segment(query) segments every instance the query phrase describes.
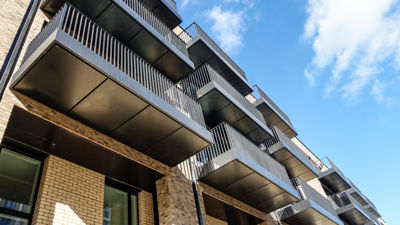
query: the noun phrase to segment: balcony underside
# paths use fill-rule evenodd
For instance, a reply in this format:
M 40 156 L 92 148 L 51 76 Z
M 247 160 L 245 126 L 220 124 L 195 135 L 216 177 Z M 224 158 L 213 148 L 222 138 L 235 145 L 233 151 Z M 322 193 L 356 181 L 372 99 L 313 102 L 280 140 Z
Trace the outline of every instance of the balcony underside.
M 262 114 L 267 124 L 276 126 L 279 129 L 290 139 L 297 136 L 297 132 L 296 131 L 292 126 L 289 121 L 287 121 L 278 113 L 280 112 L 275 111 L 272 106 L 270 106 L 268 102 L 267 102 L 261 98 L 254 103 L 257 108 Z
M 265 212 L 270 212 L 289 204 L 293 203 L 299 199 L 299 195 L 294 188 L 287 184 L 267 170 L 241 153 L 235 150 L 230 150 L 217 157 L 205 164 L 199 176 L 201 181 L 227 194 L 256 208 Z
M 174 8 L 177 8 L 172 6 L 165 0 L 139 0 L 151 11 L 165 24 L 170 28 L 172 29 L 179 25 L 182 21 L 182 19 L 177 10 Z
M 334 169 L 330 169 L 328 170 L 323 172 L 319 174 L 319 180 L 332 191 L 335 193 L 337 193 L 345 191 L 351 188 L 350 184 L 346 181 L 346 180 L 339 172 Z
M 188 43 L 188 50 L 190 58 L 194 64 L 196 68 L 197 68 L 205 64 L 209 64 L 212 68 L 226 80 L 234 87 L 244 96 L 252 92 L 252 88 L 250 84 L 235 71 L 228 63 L 224 61 L 222 56 L 220 56 L 214 51 L 212 49 L 202 38 L 196 37 Z
M 293 177 L 300 177 L 303 181 L 308 181 L 317 177 L 318 177 L 317 172 L 312 166 L 301 157 L 293 151 L 286 145 L 282 142 L 278 142 L 278 143 L 268 148 L 270 155 L 285 167 L 289 174 Z
M 80 136 L 32 114 L 18 107 L 14 107 L 11 113 L 2 141 L 2 143 L 24 151 L 54 155 L 105 175 L 136 187 L 153 193 L 155 181 L 164 176 L 155 171 L 129 159 L 124 157 L 120 154 L 109 149 L 103 147 L 85 137 Z
M 337 213 L 340 219 L 341 219 L 347 222 L 352 225 L 363 225 L 367 223 L 371 222 L 371 221 L 367 215 L 363 212 L 356 206 L 353 204 L 349 204 L 337 209 Z
M 197 91 L 197 98 L 202 108 L 207 125 L 214 127 L 224 121 L 228 123 L 239 131 L 249 139 L 258 144 L 266 140 L 271 137 L 272 133 L 266 125 L 259 120 L 243 106 L 236 101 L 229 93 L 214 82 L 209 83 Z
M 203 127 L 185 115 L 156 95 L 85 47 L 65 33 L 60 32 L 47 39 L 21 67 L 14 78 L 13 89 L 76 119 L 160 161 L 169 165 L 174 165 L 180 162 L 209 145 L 212 140 L 211 134 Z
M 281 220 L 289 224 L 304 225 L 343 225 L 342 221 L 338 218 L 328 212 L 312 201 L 307 199 L 292 205 L 284 209 L 286 216 Z
M 203 197 L 206 214 L 213 217 L 218 219 L 224 221 L 229 224 L 242 225 L 248 225 L 261 224 L 262 220 L 234 207 L 214 198 L 203 193 Z
M 121 0 L 87 0 L 83 1 L 77 0 L 46 0 L 41 6 L 44 12 L 50 15 L 54 15 L 63 5 L 66 2 L 68 2 L 87 16 L 97 24 L 106 30 L 113 36 L 147 61 L 175 82 L 194 69 L 193 64 L 188 57 L 179 50 L 166 39 Z
M 360 195 L 358 191 L 357 191 L 353 188 L 348 191 L 352 197 L 362 205 L 364 206 L 369 204 L 368 203 L 364 198 L 362 195 Z
M 367 205 L 367 210 L 374 216 L 377 218 L 381 218 L 381 216 L 379 212 L 373 207 L 372 206 L 368 207 Z

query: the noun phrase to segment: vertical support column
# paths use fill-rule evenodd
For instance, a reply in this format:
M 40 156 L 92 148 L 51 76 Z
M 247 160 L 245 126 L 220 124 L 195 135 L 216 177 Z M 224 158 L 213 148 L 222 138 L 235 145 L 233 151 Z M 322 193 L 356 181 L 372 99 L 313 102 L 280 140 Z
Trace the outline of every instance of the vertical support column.
M 43 169 L 33 216 L 32 225 L 66 224 L 97 225 L 102 225 L 104 193 L 104 185 L 105 179 L 104 175 L 98 173 L 57 157 L 51 155 L 45 160 Z
M 153 197 L 151 193 L 145 191 L 141 191 L 138 195 L 139 216 L 139 225 L 154 225 L 154 216 L 153 201 Z
M 199 224 L 196 209 L 195 201 L 193 195 L 192 186 L 191 181 L 184 176 L 178 167 L 172 168 L 172 169 L 170 174 L 160 179 L 156 182 L 157 198 L 158 203 L 159 221 L 160 225 L 173 225 Z

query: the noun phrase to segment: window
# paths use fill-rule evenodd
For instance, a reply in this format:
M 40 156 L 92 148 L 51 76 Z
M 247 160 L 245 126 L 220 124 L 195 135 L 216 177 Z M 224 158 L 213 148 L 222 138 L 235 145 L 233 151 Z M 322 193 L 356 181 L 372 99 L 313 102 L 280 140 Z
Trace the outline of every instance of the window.
M 104 195 L 103 218 L 103 225 L 138 225 L 138 207 L 137 196 L 136 191 L 122 190 L 106 185 L 105 188 Z
M 27 225 L 33 210 L 33 206 L 41 165 L 41 161 L 26 156 L 4 148 L 0 149 L 0 225 Z

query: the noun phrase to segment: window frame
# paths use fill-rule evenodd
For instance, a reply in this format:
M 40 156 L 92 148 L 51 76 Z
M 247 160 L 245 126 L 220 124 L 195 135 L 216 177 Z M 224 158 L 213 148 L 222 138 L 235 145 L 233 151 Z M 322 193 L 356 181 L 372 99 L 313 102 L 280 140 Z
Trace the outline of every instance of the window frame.
M 123 183 L 112 178 L 106 177 L 105 182 L 105 186 L 108 186 L 114 188 L 123 192 L 127 193 L 127 201 L 128 221 L 128 225 L 132 225 L 132 204 L 131 197 L 132 195 L 136 196 L 137 200 L 137 208 L 136 212 L 137 218 L 137 225 L 139 225 L 139 198 L 138 193 L 139 195 L 140 190 L 128 184 L 124 183 Z
M 28 213 L 17 211 L 12 209 L 6 208 L 0 206 L 0 214 L 3 214 L 27 220 L 29 225 L 32 224 L 33 214 L 34 214 L 41 181 L 44 161 L 47 156 L 45 157 L 42 155 L 36 154 L 32 152 L 27 152 L 20 148 L 15 148 L 9 145 L 4 144 L 0 144 L 0 155 L 4 148 L 5 149 L 27 157 L 31 158 L 40 162 L 38 175 L 35 190 L 33 194 L 33 196 L 32 209 L 30 213 Z

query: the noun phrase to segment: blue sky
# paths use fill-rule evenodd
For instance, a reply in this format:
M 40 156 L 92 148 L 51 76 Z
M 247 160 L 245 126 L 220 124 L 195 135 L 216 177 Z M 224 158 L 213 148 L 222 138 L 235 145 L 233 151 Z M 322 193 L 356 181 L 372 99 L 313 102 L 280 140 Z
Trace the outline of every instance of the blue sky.
M 245 72 L 251 84 L 257 84 L 288 114 L 299 134 L 299 139 L 320 157 L 329 156 L 360 189 L 374 202 L 389 225 L 400 224 L 397 205 L 399 201 L 400 179 L 398 178 L 400 154 L 399 148 L 400 106 L 400 21 L 399 2 L 394 0 L 278 0 L 271 1 L 261 0 L 177 0 L 178 7 L 184 20 L 183 28 L 195 21 L 213 37 L 231 56 Z

